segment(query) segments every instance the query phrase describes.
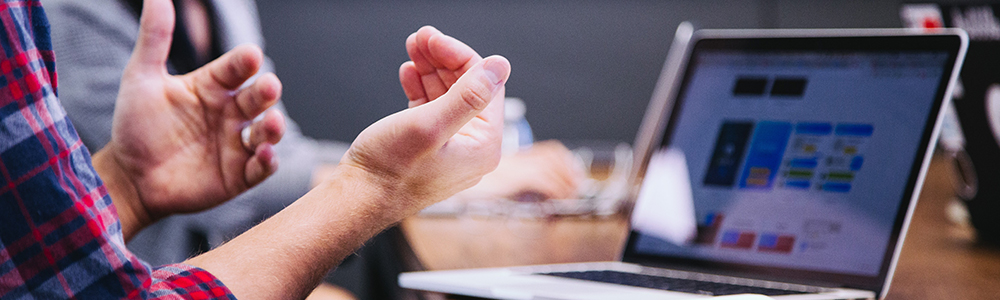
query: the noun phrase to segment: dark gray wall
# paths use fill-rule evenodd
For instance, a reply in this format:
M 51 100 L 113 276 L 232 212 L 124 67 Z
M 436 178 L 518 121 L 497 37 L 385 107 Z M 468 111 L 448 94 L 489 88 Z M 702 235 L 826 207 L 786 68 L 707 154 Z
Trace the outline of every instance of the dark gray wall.
M 753 0 L 599 1 L 458 1 L 454 0 L 388 1 L 258 0 L 267 45 L 265 50 L 274 60 L 285 87 L 284 97 L 291 117 L 300 123 L 304 132 L 313 137 L 350 141 L 369 124 L 406 106 L 406 99 L 398 83 L 398 66 L 407 59 L 404 44 L 405 38 L 422 25 L 429 24 L 467 43 L 484 55 L 501 54 L 511 61 L 513 68 L 506 95 L 524 98 L 528 107 L 528 119 L 540 139 L 633 141 L 677 24 L 687 19 L 704 28 L 833 27 L 900 27 L 898 12 L 901 1 L 831 0 Z

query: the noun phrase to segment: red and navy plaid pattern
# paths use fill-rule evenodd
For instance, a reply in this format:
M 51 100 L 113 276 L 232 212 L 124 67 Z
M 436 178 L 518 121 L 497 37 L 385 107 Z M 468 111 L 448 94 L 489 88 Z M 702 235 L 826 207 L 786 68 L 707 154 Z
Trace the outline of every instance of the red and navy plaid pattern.
M 49 26 L 39 0 L 0 0 L 0 124 L 0 299 L 98 299 L 121 298 L 164 299 L 236 299 L 222 283 L 206 271 L 187 265 L 174 265 L 152 268 L 129 252 L 125 247 L 117 212 L 106 189 L 91 163 L 89 152 L 83 145 L 58 100 L 54 57 L 49 36 Z

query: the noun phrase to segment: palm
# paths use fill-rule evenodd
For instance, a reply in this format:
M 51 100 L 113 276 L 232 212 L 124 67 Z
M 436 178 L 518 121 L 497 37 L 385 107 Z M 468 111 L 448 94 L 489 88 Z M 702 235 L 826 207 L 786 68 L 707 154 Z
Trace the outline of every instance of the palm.
M 241 141 L 240 130 L 275 102 L 280 94 L 280 84 L 273 74 L 264 75 L 248 88 L 240 89 L 241 85 L 258 71 L 262 60 L 260 49 L 248 46 L 237 48 L 194 72 L 180 76 L 169 76 L 165 65 L 170 43 L 169 34 L 173 27 L 173 13 L 143 15 L 140 38 L 132 57 L 124 72 L 115 111 L 112 139 L 108 146 L 117 163 L 128 172 L 144 209 L 153 219 L 174 213 L 199 211 L 220 204 L 262 181 L 276 169 L 272 144 L 279 140 L 283 131 L 283 119 L 279 113 L 270 112 L 260 121 L 253 124 L 252 149 L 247 149 Z M 165 9 L 170 9 L 169 2 L 158 2 Z
M 409 100 L 410 108 L 387 117 L 370 126 L 358 136 L 342 163 L 367 169 L 373 173 L 386 175 L 395 186 L 389 189 L 403 189 L 406 193 L 399 198 L 421 200 L 415 207 L 422 207 L 430 203 L 424 201 L 438 201 L 475 184 L 486 173 L 495 168 L 500 156 L 499 150 L 502 131 L 504 83 L 510 68 L 506 60 L 498 57 L 485 60 L 469 47 L 431 27 L 424 27 L 407 39 L 407 50 L 412 61 L 403 64 L 400 69 L 400 81 Z M 500 70 L 493 79 L 486 75 L 485 69 Z
M 158 79 L 150 80 L 148 84 L 123 84 L 116 115 L 131 116 L 127 118 L 116 117 L 114 136 L 115 144 L 124 146 L 119 157 L 124 163 L 142 171 L 140 176 L 134 178 L 136 185 L 148 188 L 140 191 L 140 196 L 148 210 L 155 215 L 165 214 L 169 211 L 186 212 L 197 211 L 216 205 L 246 189 L 251 185 L 244 180 L 245 164 L 252 154 L 244 150 L 237 135 L 222 133 L 239 131 L 243 123 L 250 120 L 238 114 L 232 97 L 219 85 L 209 86 L 204 90 L 192 91 L 193 74 L 182 77 L 171 77 L 164 74 Z M 127 101 L 133 98 L 146 98 L 141 101 Z M 158 124 L 154 129 L 144 124 Z
M 500 158 L 500 144 L 502 120 L 503 92 L 500 91 L 487 108 L 459 128 L 457 132 L 434 123 L 427 117 L 434 108 L 425 105 L 411 108 L 386 117 L 365 129 L 354 142 L 344 162 L 357 164 L 381 174 L 387 174 L 400 184 L 419 189 L 410 191 L 400 198 L 416 195 L 425 200 L 438 201 L 476 184 L 483 175 L 493 169 Z M 412 182 L 407 182 L 407 178 L 417 178 Z M 412 126 L 412 124 L 424 124 L 429 126 Z M 430 184 L 436 180 L 439 184 Z

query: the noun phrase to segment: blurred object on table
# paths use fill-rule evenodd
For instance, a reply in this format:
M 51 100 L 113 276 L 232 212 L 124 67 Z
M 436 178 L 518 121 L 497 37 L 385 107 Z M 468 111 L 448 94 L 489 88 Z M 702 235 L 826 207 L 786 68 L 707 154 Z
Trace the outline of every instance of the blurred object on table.
M 505 155 L 515 153 L 524 148 L 529 147 L 534 143 L 534 136 L 531 127 L 526 118 L 527 107 L 523 100 L 513 97 L 506 97 L 504 104 L 504 129 L 501 149 Z
M 474 188 L 425 209 L 421 212 L 422 216 L 457 217 L 489 217 L 525 219 L 545 218 L 559 216 L 573 216 L 588 215 L 607 216 L 617 213 L 627 191 L 627 181 L 632 165 L 632 149 L 628 144 L 599 141 L 568 142 L 574 158 L 575 167 L 582 170 L 586 177 L 579 180 L 579 184 L 574 197 L 549 197 L 544 194 L 532 192 L 514 194 L 510 197 L 498 196 L 504 194 L 495 187 L 478 189 Z M 513 186 L 530 187 L 530 183 L 518 183 L 519 178 L 505 178 L 494 181 L 509 183 Z M 520 151 L 517 155 L 529 151 L 540 151 L 539 147 L 554 147 L 546 144 L 556 142 L 539 142 L 534 146 Z M 510 173 L 501 169 L 503 165 L 498 168 L 498 173 Z M 521 167 L 528 168 L 549 162 L 541 162 L 535 165 Z

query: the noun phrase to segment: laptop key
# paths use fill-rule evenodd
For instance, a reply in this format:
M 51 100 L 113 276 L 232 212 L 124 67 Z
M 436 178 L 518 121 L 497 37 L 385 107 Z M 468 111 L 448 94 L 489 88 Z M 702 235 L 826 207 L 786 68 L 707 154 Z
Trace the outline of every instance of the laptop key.
M 675 278 L 615 271 L 583 271 L 579 272 L 561 272 L 541 273 L 537 275 L 544 275 L 624 285 L 631 286 L 697 294 L 719 296 L 750 293 L 771 296 L 802 294 L 807 292 L 740 285 Z

